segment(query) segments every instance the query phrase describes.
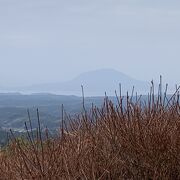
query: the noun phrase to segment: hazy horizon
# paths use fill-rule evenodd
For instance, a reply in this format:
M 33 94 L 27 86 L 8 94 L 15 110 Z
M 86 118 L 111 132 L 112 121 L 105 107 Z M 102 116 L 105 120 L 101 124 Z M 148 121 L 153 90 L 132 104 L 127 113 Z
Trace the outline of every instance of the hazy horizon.
M 138 80 L 147 81 L 159 79 L 159 75 L 163 76 L 165 82 L 172 84 L 180 83 L 180 77 L 178 76 L 180 64 L 180 53 L 179 49 L 180 45 L 180 26 L 179 22 L 180 16 L 180 2 L 177 0 L 153 0 L 149 2 L 141 0 L 74 0 L 33 0 L 29 1 L 19 0 L 0 0 L 0 87 L 24 86 L 41 83 L 58 82 L 69 80 L 84 72 L 98 69 L 111 68 L 126 74 Z

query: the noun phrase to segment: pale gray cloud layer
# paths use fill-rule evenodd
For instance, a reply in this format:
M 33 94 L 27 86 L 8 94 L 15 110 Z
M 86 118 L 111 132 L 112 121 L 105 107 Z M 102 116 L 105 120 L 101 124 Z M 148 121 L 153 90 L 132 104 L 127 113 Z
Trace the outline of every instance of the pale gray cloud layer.
M 0 0 L 0 86 L 9 86 L 61 81 L 69 79 L 82 72 L 100 68 L 114 68 L 137 79 L 144 80 L 149 80 L 154 77 L 157 78 L 161 73 L 168 82 L 180 82 L 179 70 L 180 66 L 180 0 L 116 0 L 28 0 Z

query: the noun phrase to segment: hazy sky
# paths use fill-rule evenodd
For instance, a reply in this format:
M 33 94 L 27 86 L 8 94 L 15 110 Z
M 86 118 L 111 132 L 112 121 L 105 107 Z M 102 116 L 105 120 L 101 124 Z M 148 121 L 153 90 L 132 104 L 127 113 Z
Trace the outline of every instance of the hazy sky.
M 35 84 L 39 83 L 60 81 L 70 79 L 83 72 L 101 68 L 113 68 L 141 80 L 150 80 L 158 77 L 161 73 L 168 82 L 180 82 L 180 0 L 0 0 L 0 87 L 7 86 Z

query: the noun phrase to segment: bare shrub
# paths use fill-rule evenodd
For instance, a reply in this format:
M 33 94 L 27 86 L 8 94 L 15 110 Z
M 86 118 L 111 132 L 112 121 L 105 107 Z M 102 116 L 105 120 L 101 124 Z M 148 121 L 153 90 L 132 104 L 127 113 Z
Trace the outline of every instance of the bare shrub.
M 63 124 L 58 138 L 50 138 L 48 134 L 48 130 L 46 130 L 46 139 L 42 138 L 40 122 L 36 137 L 33 137 L 31 128 L 27 130 L 28 140 L 14 138 L 8 147 L 4 151 L 0 153 L 0 179 L 54 179 L 65 179 L 69 180 L 74 179 L 98 180 L 132 179 L 180 179 L 180 116 L 179 95 L 178 88 L 176 92 L 170 99 L 165 95 L 160 94 L 156 97 L 152 90 L 148 97 L 148 101 L 144 102 L 137 97 L 136 101 L 132 101 L 132 97 L 126 96 L 125 104 L 122 96 L 117 97 L 118 104 L 113 104 L 106 96 L 102 108 L 92 107 L 90 112 L 84 112 L 75 119 L 68 118 Z

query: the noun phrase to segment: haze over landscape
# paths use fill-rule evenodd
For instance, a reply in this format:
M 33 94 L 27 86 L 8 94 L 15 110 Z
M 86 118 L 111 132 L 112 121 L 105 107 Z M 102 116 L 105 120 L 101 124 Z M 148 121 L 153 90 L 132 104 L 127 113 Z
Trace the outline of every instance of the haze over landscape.
M 45 125 L 55 128 L 59 118 L 59 106 L 63 103 L 70 114 L 76 114 L 81 110 L 82 97 L 81 85 L 83 84 L 86 99 L 86 103 L 89 109 L 91 102 L 100 105 L 105 94 L 111 96 L 115 96 L 115 89 L 119 94 L 119 85 L 121 82 L 122 88 L 122 95 L 126 95 L 128 90 L 130 94 L 134 85 L 134 93 L 146 95 L 149 91 L 152 79 L 156 86 L 161 74 L 163 77 L 163 83 L 169 83 L 169 93 L 174 92 L 175 84 L 179 85 L 180 79 L 179 73 L 180 61 L 180 53 L 179 49 L 180 45 L 180 2 L 177 0 L 154 0 L 150 1 L 136 0 L 59 0 L 33 0 L 29 1 L 19 0 L 1 0 L 0 3 L 0 107 L 0 126 L 4 128 L 10 128 L 23 129 L 23 123 L 27 117 L 27 107 L 33 114 L 33 109 L 39 107 L 42 111 L 42 117 Z
M 115 89 L 119 94 L 119 82 L 122 86 L 122 95 L 126 95 L 127 91 L 131 92 L 134 85 L 134 93 L 146 95 L 149 91 L 152 79 L 157 84 L 160 75 L 163 75 L 163 83 L 169 83 L 170 87 L 170 93 L 174 91 L 175 84 L 179 85 L 180 79 L 179 73 L 180 57 L 180 26 L 179 22 L 180 16 L 180 2 L 177 0 L 152 0 L 151 2 L 140 0 L 70 0 L 33 0 L 29 1 L 19 0 L 0 0 L 0 96 L 2 100 L 0 102 L 0 126 L 5 127 L 13 128 L 23 127 L 23 122 L 26 118 L 26 109 L 31 108 L 38 107 L 42 109 L 44 119 L 47 119 L 44 123 L 54 127 L 58 119 L 59 105 L 62 103 L 66 104 L 68 112 L 72 114 L 78 113 L 81 108 L 81 98 L 74 96 L 82 96 L 81 85 L 83 85 L 86 97 L 92 97 L 87 99 L 88 108 L 91 103 L 100 104 L 105 93 L 110 96 L 115 96 Z M 52 117 L 53 123 L 48 123 Z
M 179 74 L 180 64 L 180 0 L 0 0 L 0 180 L 18 180 L 22 179 L 47 180 L 128 180 L 146 179 L 153 180 L 180 180 L 180 78 Z
M 85 0 L 51 0 L 33 0 L 29 1 L 19 0 L 0 0 L 0 90 L 11 88 L 15 90 L 18 87 L 26 87 L 38 84 L 57 83 L 70 81 L 83 73 L 100 69 L 105 69 L 110 68 L 125 74 L 137 80 L 150 82 L 153 78 L 156 82 L 159 78 L 159 74 L 163 76 L 164 82 L 168 82 L 172 86 L 179 83 L 180 79 L 179 73 L 180 57 L 180 53 L 179 49 L 180 45 L 180 26 L 179 22 L 180 16 L 180 2 L 177 0 L 154 0 L 150 1 L 135 0 L 93 0 L 89 1 Z

